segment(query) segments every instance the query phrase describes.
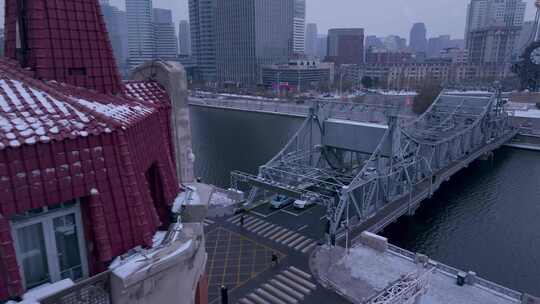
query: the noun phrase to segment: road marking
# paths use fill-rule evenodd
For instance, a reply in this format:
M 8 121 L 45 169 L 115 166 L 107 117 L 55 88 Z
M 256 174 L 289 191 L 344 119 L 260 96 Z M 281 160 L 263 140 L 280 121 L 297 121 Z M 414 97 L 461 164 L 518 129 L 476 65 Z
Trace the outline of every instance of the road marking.
M 284 228 L 282 228 L 282 229 L 270 237 L 270 240 L 273 240 L 284 233 L 289 231 L 288 229 Z
M 246 298 L 243 298 L 239 300 L 239 303 L 244 304 L 256 304 L 250 300 Z
M 306 247 L 300 252 L 305 253 L 307 252 L 317 245 L 317 243 L 315 240 L 313 243 Z
M 275 240 L 276 242 L 280 242 L 284 239 L 288 237 L 295 232 L 293 231 L 291 231 L 286 229 L 288 232 L 284 234 Z
M 293 266 L 290 266 L 289 269 L 294 272 L 308 280 L 312 279 L 312 276 L 309 274 Z
M 281 274 L 276 275 L 276 278 L 284 284 L 293 287 L 298 291 L 302 292 L 304 294 L 309 294 L 310 292 L 311 291 L 307 288 L 293 281 Z
M 270 282 L 274 285 L 279 287 L 281 289 L 286 291 L 293 296 L 298 299 L 301 300 L 305 297 L 304 296 L 302 293 L 296 291 L 280 282 L 275 279 L 272 279 Z
M 257 221 L 259 221 L 259 219 L 254 217 L 248 217 L 248 218 L 244 220 L 244 224 L 243 227 L 246 227 L 251 224 Z M 235 225 L 239 225 L 241 224 L 240 222 Z
M 247 296 L 247 297 L 251 299 L 257 303 L 262 304 L 271 304 L 257 295 L 253 293 L 252 293 Z
M 227 219 L 226 221 L 231 222 L 236 219 L 239 219 L 241 216 L 241 214 L 236 214 L 238 215 L 235 215 Z
M 299 302 L 294 298 L 286 294 L 280 290 L 271 285 L 267 283 L 265 283 L 264 285 L 263 283 L 263 288 L 272 293 L 283 300 L 291 304 L 295 304 Z
M 264 222 L 263 225 L 262 225 L 258 227 L 253 229 L 252 232 L 255 233 L 256 233 L 262 229 L 269 226 L 270 225 L 272 225 L 268 222 Z
M 263 229 L 258 231 L 257 234 L 260 235 L 261 235 L 266 232 L 275 227 L 275 225 L 274 224 L 270 224 L 270 225 Z
M 278 230 L 282 229 L 282 227 L 278 226 L 274 227 L 276 228 L 270 230 L 263 234 L 263 237 L 266 237 L 272 234 Z
M 254 229 L 258 227 L 263 224 L 267 223 L 266 221 L 262 220 L 258 221 L 260 222 L 253 223 L 248 226 L 247 229 L 252 231 Z
M 296 281 L 296 282 L 314 290 L 315 288 L 316 290 L 316 285 L 296 275 L 288 270 L 284 270 L 286 271 L 283 271 L 283 274 L 287 276 L 292 280 Z
M 299 244 L 295 247 L 294 246 L 294 250 L 299 250 L 308 244 L 308 243 L 313 242 L 313 240 L 308 238 L 308 239 L 305 240 Z
M 297 229 L 297 231 L 301 231 L 307 228 L 309 226 L 307 224 Z
M 257 293 L 267 299 L 276 304 L 287 304 L 278 298 L 270 294 L 264 290 L 260 288 L 256 290 L 256 294 Z
M 285 245 L 287 244 L 294 239 L 300 236 L 299 234 L 295 233 L 292 234 L 292 235 L 285 239 L 280 242 L 281 244 Z
M 288 247 L 292 247 L 300 242 L 306 238 L 305 236 L 300 235 L 300 237 L 294 240 L 288 244 Z

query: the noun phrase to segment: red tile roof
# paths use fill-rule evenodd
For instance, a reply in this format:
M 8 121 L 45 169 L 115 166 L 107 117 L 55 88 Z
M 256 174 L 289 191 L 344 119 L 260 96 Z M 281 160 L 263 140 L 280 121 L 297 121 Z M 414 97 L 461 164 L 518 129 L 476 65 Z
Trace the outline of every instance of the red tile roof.
M 156 105 L 141 100 L 102 94 L 92 91 L 54 82 L 45 82 L 31 78 L 21 70 L 14 67 L 13 63 L 6 60 L 0 60 L 0 150 L 9 147 L 15 148 L 25 144 L 30 145 L 40 142 L 59 141 L 66 138 L 84 137 L 104 133 L 109 133 L 118 128 L 123 128 L 150 115 L 156 111 Z
M 24 0 L 24 10 L 18 9 L 17 0 L 6 0 L 5 31 L 5 56 L 20 61 L 23 66 L 33 70 L 37 78 L 57 81 L 96 90 L 103 93 L 120 93 L 123 89 L 99 4 L 97 0 Z M 20 41 L 19 46 L 27 46 L 26 52 L 17 54 L 17 41 Z M 22 12 L 25 26 L 16 26 Z
M 169 104 L 169 97 L 167 93 L 163 87 L 158 83 L 154 81 L 140 82 L 133 81 L 129 81 L 125 83 L 125 92 L 127 96 L 141 100 L 153 103 L 160 102 L 164 103 Z

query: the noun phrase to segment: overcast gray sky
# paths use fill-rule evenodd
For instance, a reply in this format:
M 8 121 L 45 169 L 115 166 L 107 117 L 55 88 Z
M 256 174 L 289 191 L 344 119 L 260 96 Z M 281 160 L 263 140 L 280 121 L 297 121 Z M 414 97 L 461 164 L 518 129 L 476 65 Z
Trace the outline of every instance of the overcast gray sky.
M 466 12 L 466 8 L 470 0 L 307 0 L 307 21 L 318 23 L 319 32 L 324 32 L 333 27 L 362 27 L 366 29 L 366 34 L 384 35 L 397 34 L 408 39 L 410 28 L 414 22 L 426 22 L 429 37 L 444 34 L 449 34 L 456 38 L 462 38 L 464 34 Z M 173 9 L 176 20 L 188 19 L 187 0 L 153 0 L 154 6 Z M 533 0 L 526 0 L 528 6 L 526 20 L 530 20 L 534 18 Z M 125 0 L 110 0 L 118 5 Z
M 362 27 L 366 29 L 366 34 L 382 36 L 392 34 L 397 34 L 408 39 L 409 31 L 413 22 L 425 22 L 428 29 L 428 36 L 436 36 L 442 34 L 449 34 L 456 38 L 462 38 L 464 33 L 466 11 L 466 7 L 470 0 L 307 0 L 307 21 L 318 23 L 320 33 L 324 32 L 333 27 Z M 188 19 L 187 0 L 153 0 L 154 6 L 172 9 L 174 14 L 174 18 L 176 22 L 182 19 Z M 527 9 L 526 20 L 530 20 L 534 18 L 533 0 L 526 0 L 528 5 Z M 109 0 L 123 9 L 125 0 Z M 5 0 L 0 0 L 2 7 Z

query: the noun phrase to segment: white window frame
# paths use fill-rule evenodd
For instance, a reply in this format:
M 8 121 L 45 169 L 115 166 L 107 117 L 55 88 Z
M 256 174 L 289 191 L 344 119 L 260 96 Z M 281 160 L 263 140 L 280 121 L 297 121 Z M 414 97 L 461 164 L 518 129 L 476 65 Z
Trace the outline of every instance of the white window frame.
M 80 207 L 80 201 L 77 199 L 75 204 L 67 208 L 63 208 L 37 215 L 31 218 L 13 221 L 11 223 L 11 232 L 19 270 L 22 280 L 23 287 L 26 291 L 26 281 L 20 252 L 17 230 L 22 228 L 40 223 L 42 224 L 45 247 L 47 258 L 48 267 L 51 283 L 62 280 L 58 256 L 57 245 L 53 225 L 53 219 L 71 214 L 75 214 L 75 222 L 77 230 L 77 235 L 83 275 L 81 279 L 87 278 L 89 273 L 85 237 L 83 224 Z

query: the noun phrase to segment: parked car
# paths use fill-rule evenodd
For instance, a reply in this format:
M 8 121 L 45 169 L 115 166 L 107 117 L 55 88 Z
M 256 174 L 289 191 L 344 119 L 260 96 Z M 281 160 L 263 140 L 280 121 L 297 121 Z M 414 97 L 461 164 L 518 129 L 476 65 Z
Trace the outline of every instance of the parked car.
M 278 194 L 273 197 L 270 204 L 271 204 L 271 208 L 275 209 L 279 209 L 291 204 L 294 202 L 294 199 L 288 197 L 284 195 L 280 195 Z
M 312 200 L 295 200 L 293 204 L 294 208 L 297 209 L 304 209 L 314 204 L 314 201 Z

